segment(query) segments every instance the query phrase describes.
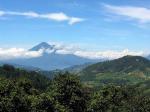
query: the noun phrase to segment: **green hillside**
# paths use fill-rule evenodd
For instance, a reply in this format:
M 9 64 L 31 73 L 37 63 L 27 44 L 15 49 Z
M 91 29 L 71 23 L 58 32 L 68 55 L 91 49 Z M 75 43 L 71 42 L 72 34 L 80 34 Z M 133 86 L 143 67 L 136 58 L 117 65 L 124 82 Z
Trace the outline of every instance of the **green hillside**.
M 142 57 L 138 56 L 126 56 L 115 60 L 103 62 L 97 63 L 87 67 L 79 74 L 82 80 L 83 81 L 88 84 L 96 86 L 100 85 L 105 84 L 111 83 L 119 85 L 126 84 L 134 84 L 145 81 L 150 79 L 150 61 Z
M 10 65 L 6 65 L 8 64 L 4 65 L 1 67 L 0 68 L 0 78 L 6 78 L 11 80 L 20 81 L 26 81 L 26 80 L 30 82 L 33 86 L 33 87 L 42 91 L 45 90 L 48 85 L 49 85 L 50 81 L 48 78 L 43 75 L 40 74 L 34 71 L 27 71 L 23 69 L 16 68 Z
M 124 85 L 120 86 L 106 84 L 96 89 L 84 84 L 80 81 L 79 77 L 75 75 L 68 72 L 62 73 L 57 73 L 52 80 L 47 78 L 43 75 L 36 72 L 31 72 L 16 68 L 10 65 L 5 65 L 0 68 L 0 112 L 149 112 L 150 108 L 150 81 L 146 80 L 142 82 L 135 85 Z M 113 79 L 113 75 L 109 74 L 111 79 Z M 133 78 L 136 83 L 137 79 Z M 96 76 L 100 78 L 100 75 Z M 104 76 L 103 74 L 103 78 L 107 78 Z M 114 80 L 115 83 L 118 80 Z

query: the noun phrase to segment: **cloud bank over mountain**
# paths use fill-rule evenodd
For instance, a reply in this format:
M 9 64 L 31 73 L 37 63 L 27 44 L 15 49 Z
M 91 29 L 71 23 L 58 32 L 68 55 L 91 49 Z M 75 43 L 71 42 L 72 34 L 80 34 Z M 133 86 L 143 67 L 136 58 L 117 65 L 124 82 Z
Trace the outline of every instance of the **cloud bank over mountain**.
M 40 48 L 35 50 L 37 51 L 22 49 L 24 48 L 11 48 L 3 49 L 5 48 L 0 48 L 0 60 L 5 60 L 19 58 L 34 58 L 42 56 L 45 53 L 49 54 L 53 53 L 60 54 L 70 54 L 85 58 L 92 59 L 114 59 L 122 57 L 127 55 L 140 56 L 144 56 L 147 54 L 141 51 L 131 51 L 127 49 L 125 49 L 121 51 L 114 51 L 110 50 L 104 51 L 89 51 L 83 50 L 78 47 L 74 45 L 67 45 L 69 46 L 62 44 L 58 44 L 58 43 L 54 45 L 49 45 L 52 47 L 48 48 L 44 48 L 43 46 L 39 47 Z
M 4 48 L 0 48 L 0 60 L 5 60 L 19 58 L 32 58 L 42 56 L 43 50 L 35 51 L 29 51 L 22 48 L 6 48 L 8 49 Z

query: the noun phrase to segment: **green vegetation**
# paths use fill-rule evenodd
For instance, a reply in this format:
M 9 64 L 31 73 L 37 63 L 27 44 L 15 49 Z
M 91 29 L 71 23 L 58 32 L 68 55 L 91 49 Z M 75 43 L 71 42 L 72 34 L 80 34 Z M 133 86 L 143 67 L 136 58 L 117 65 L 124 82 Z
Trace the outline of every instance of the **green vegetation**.
M 90 109 L 95 112 L 149 112 L 150 110 L 150 97 L 148 96 L 143 96 L 142 92 L 141 92 L 136 88 L 132 87 L 128 87 L 112 86 L 108 86 L 103 88 L 102 89 L 94 94 L 92 98 L 90 106 L 91 106 Z
M 96 65 L 98 64 L 89 66 L 89 67 L 84 69 L 82 73 L 86 73 L 88 76 L 81 74 L 81 82 L 79 76 L 66 72 L 65 73 L 55 72 L 55 77 L 53 74 L 53 79 L 48 78 L 41 74 L 41 72 L 31 72 L 20 69 L 17 69 L 10 65 L 5 65 L 0 68 L 0 112 L 150 112 L 150 89 L 149 70 L 149 66 L 147 60 L 142 60 L 143 64 L 138 68 L 139 64 L 132 68 L 124 70 L 126 66 L 121 64 L 123 70 L 117 70 L 115 67 L 108 70 L 107 66 L 104 64 L 110 62 L 101 63 L 105 65 L 105 68 L 102 73 Z M 96 72 L 89 72 L 95 70 L 92 66 L 96 66 Z M 124 57 L 127 59 L 130 57 Z M 141 61 L 141 59 L 136 62 Z M 110 61 L 111 65 L 113 63 Z M 130 63 L 130 65 L 134 65 Z
M 0 68 L 0 112 L 85 112 L 87 109 L 88 95 L 83 87 L 78 77 L 74 75 L 72 75 L 66 72 L 65 74 L 59 74 L 52 80 L 49 79 L 35 72 L 28 72 L 23 70 L 17 69 L 16 69 L 12 66 L 8 65 L 4 65 L 4 66 Z
M 103 62 L 97 63 L 93 65 L 89 66 L 81 71 L 79 75 L 80 75 L 82 81 L 85 83 L 95 87 L 96 86 L 102 86 L 103 84 L 107 84 L 124 85 L 132 85 L 147 81 L 149 81 L 150 79 L 150 61 L 142 57 L 138 56 L 125 56 L 125 57 L 118 59 L 110 61 Z

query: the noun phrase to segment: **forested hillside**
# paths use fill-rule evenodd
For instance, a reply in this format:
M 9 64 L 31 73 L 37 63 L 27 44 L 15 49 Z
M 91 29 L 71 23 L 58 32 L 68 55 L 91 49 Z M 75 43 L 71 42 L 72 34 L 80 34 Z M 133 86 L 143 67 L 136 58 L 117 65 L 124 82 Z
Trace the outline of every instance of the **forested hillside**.
M 100 86 L 104 84 L 108 84 L 123 85 L 133 85 L 142 82 L 149 81 L 150 79 L 150 61 L 142 57 L 138 56 L 124 56 L 126 57 L 122 57 L 122 58 L 110 61 L 102 62 L 94 64 L 82 70 L 79 75 L 80 76 L 82 81 L 83 81 L 87 84 L 94 86 Z
M 8 65 L 4 65 L 3 67 L 0 67 L 0 112 L 150 112 L 150 98 L 149 89 L 150 85 L 149 81 L 130 86 L 126 85 L 123 86 L 109 85 L 102 86 L 96 89 L 88 86 L 81 82 L 78 76 L 68 73 L 69 72 L 63 73 L 59 73 L 51 80 L 40 74 L 35 72 L 28 72 L 21 69 L 17 69 L 12 66 Z

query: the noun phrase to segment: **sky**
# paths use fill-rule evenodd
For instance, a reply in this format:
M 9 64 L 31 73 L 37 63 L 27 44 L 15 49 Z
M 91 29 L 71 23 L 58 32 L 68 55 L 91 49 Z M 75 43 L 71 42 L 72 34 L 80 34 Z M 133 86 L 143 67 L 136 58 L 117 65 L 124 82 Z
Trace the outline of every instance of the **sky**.
M 32 47 L 38 43 L 43 42 L 55 43 L 60 44 L 64 44 L 70 46 L 75 46 L 88 51 L 101 52 L 113 51 L 118 52 L 124 52 L 128 51 L 136 53 L 150 53 L 150 0 L 126 0 L 122 1 L 118 0 L 59 0 L 11 0 L 0 0 L 0 52 L 3 52 L 3 48 L 23 48 L 27 49 Z

